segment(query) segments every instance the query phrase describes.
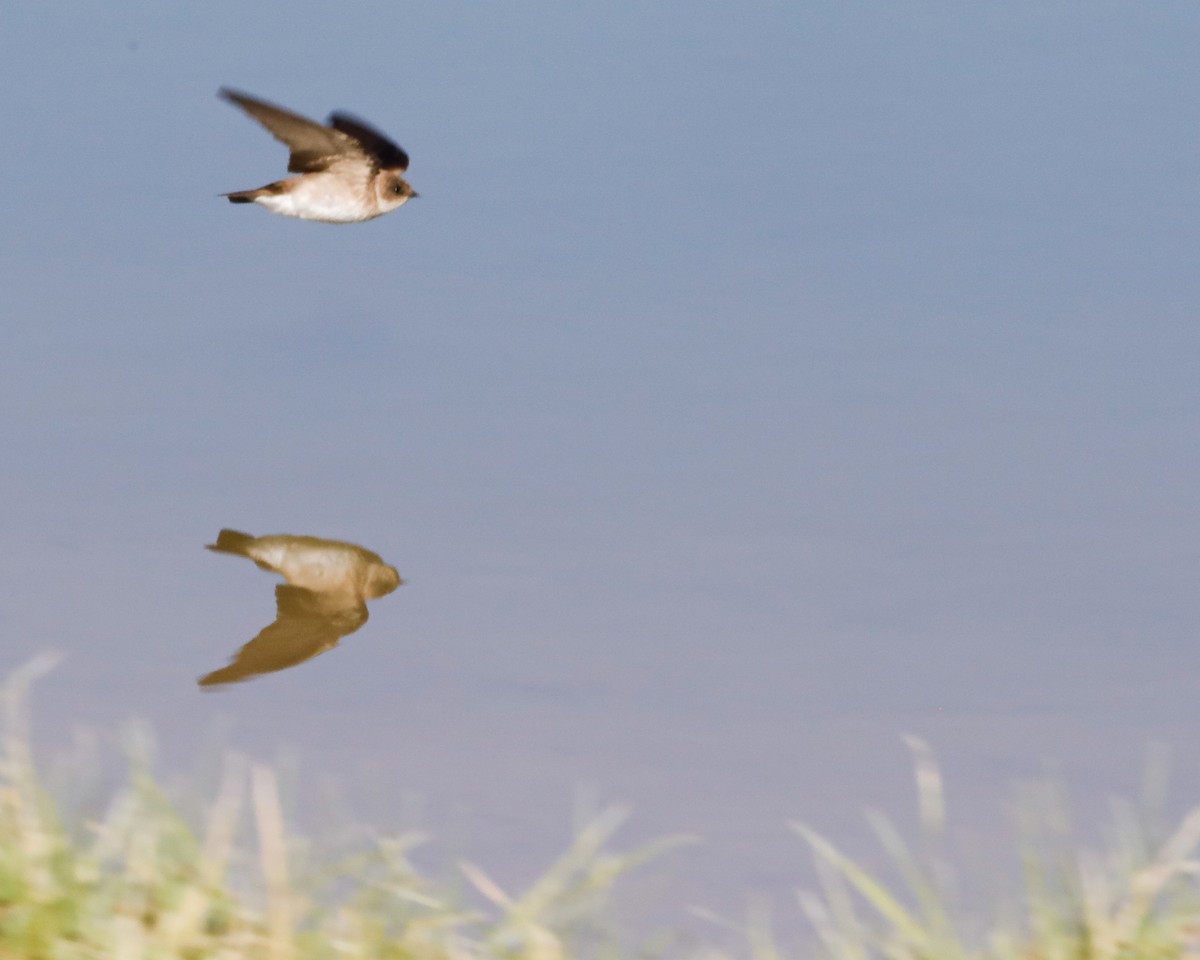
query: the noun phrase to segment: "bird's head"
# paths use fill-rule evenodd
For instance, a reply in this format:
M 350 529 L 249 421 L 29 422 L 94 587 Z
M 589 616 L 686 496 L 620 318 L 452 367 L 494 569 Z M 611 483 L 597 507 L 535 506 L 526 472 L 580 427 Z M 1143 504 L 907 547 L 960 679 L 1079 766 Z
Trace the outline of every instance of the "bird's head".
M 404 178 L 397 171 L 383 171 L 377 179 L 377 192 L 380 205 L 386 213 L 396 209 L 418 194 Z
M 389 594 L 400 586 L 403 582 L 397 571 L 394 567 L 383 564 L 377 564 L 372 566 L 368 574 L 365 590 L 366 598 L 377 598 Z

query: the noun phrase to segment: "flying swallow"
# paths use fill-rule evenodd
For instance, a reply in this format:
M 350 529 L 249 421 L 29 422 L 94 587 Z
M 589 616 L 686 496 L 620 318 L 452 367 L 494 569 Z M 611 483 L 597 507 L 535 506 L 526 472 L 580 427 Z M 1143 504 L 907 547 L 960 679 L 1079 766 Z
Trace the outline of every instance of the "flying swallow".
M 287 110 L 223 87 L 218 95 L 243 109 L 290 149 L 288 171 L 300 175 L 268 184 L 260 188 L 223 194 L 233 203 L 256 203 L 280 215 L 331 223 L 364 222 L 391 212 L 418 195 L 401 175 L 409 166 L 409 155 L 392 141 L 357 118 L 341 113 L 332 113 L 327 127 Z
M 402 582 L 395 568 L 385 564 L 377 554 L 353 544 L 305 536 L 277 535 L 255 537 L 225 528 L 207 549 L 247 557 L 264 569 L 283 575 L 288 583 L 276 585 L 277 618 L 239 650 L 229 665 L 199 678 L 199 685 L 208 687 L 231 683 L 294 666 L 335 647 L 341 639 L 359 629 L 368 619 L 365 600 L 381 597 L 395 590 Z

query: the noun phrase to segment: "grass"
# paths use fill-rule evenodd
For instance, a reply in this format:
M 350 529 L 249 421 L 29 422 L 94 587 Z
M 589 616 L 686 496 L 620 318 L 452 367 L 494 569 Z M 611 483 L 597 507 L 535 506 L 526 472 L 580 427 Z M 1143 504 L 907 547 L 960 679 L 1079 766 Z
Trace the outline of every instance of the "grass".
M 945 829 L 945 810 L 940 773 L 926 744 L 909 737 L 915 759 L 922 853 L 916 853 L 886 818 L 871 813 L 870 824 L 901 880 L 900 889 L 890 889 L 804 824 L 790 824 L 810 845 L 820 880 L 821 894 L 800 893 L 800 905 L 818 934 L 826 956 L 838 960 L 864 960 L 875 956 L 900 960 L 990 958 L 997 960 L 1132 960 L 1136 958 L 1200 958 L 1200 901 L 1195 854 L 1200 840 L 1200 808 L 1194 809 L 1166 836 L 1154 825 L 1157 818 L 1118 804 L 1105 848 L 1100 852 L 1079 851 L 1071 833 L 1061 793 L 1051 784 L 1042 785 L 1040 801 L 1027 804 L 1021 858 L 1026 887 L 1019 903 L 999 912 L 1005 918 L 980 936 L 968 936 L 956 914 L 952 867 L 941 854 Z
M 44 658 L 15 673 L 3 692 L 5 722 L 0 780 L 0 959 L 139 958 L 262 958 L 272 960 L 343 957 L 423 958 L 526 958 L 544 960 L 611 953 L 613 940 L 605 925 L 609 894 L 620 875 L 680 841 L 669 839 L 629 853 L 613 854 L 606 847 L 626 814 L 620 809 L 607 810 L 580 831 L 569 849 L 522 895 L 509 895 L 477 864 L 459 864 L 477 903 L 438 888 L 416 870 L 409 855 L 421 839 L 412 835 L 378 837 L 368 848 L 332 861 L 311 863 L 304 842 L 285 827 L 276 777 L 268 767 L 232 759 L 202 825 L 194 826 L 173 805 L 134 750 L 127 779 L 103 811 L 76 830 L 65 824 L 32 763 L 24 704 L 28 685 L 51 664 Z M 252 825 L 253 842 L 238 845 L 243 819 Z
M 381 836 L 347 856 L 320 859 L 285 825 L 276 778 L 270 768 L 232 759 L 216 796 L 196 823 L 179 812 L 134 750 L 125 782 L 91 819 L 69 824 L 43 783 L 31 758 L 25 702 L 28 685 L 52 665 L 45 657 L 16 672 L 3 689 L 3 753 L 0 759 L 0 960 L 98 958 L 110 960 L 376 958 L 392 960 L 554 960 L 648 956 L 620 942 L 609 925 L 610 895 L 627 872 L 682 841 L 674 837 L 632 852 L 614 853 L 608 849 L 625 811 L 610 809 L 581 829 L 567 852 L 521 895 L 504 891 L 478 864 L 457 864 L 465 883 L 451 890 L 418 873 L 410 854 L 421 839 L 411 835 Z M 921 828 L 914 847 L 881 815 L 869 818 L 899 880 L 890 885 L 847 857 L 827 839 L 803 824 L 790 825 L 812 852 L 818 889 L 799 893 L 799 905 L 815 933 L 813 943 L 783 949 L 772 934 L 766 911 L 755 907 L 736 942 L 706 947 L 663 947 L 655 951 L 707 958 L 744 956 L 759 960 L 824 956 L 834 960 L 1069 960 L 1200 959 L 1200 904 L 1196 882 L 1200 808 L 1170 831 L 1154 830 L 1148 819 L 1122 807 L 1102 853 L 1077 853 L 1060 806 L 1042 806 L 1026 826 L 1022 855 L 1025 895 L 982 933 L 970 934 L 959 920 L 951 869 L 942 852 L 946 820 L 940 774 L 927 747 L 913 739 Z

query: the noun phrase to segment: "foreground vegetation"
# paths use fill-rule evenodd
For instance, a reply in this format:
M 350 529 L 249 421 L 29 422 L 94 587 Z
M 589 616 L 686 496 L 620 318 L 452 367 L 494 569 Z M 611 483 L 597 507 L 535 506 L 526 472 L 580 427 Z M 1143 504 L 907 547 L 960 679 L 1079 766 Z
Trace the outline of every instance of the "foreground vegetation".
M 509 895 L 475 864 L 458 864 L 464 885 L 436 884 L 418 872 L 410 858 L 415 836 L 382 837 L 347 856 L 315 862 L 310 848 L 285 827 L 275 776 L 267 767 L 231 761 L 215 800 L 196 823 L 183 815 L 135 755 L 125 783 L 96 817 L 69 823 L 33 765 L 23 705 L 28 684 L 49 662 L 32 663 L 10 679 L 3 693 L 5 720 L 0 787 L 0 960 L 55 958 L 286 960 L 344 957 L 408 960 L 528 960 L 686 953 L 711 960 L 727 955 L 766 960 L 823 955 L 833 960 L 994 958 L 1004 960 L 1130 960 L 1134 958 L 1200 958 L 1200 903 L 1196 882 L 1200 809 L 1162 838 L 1143 820 L 1121 811 L 1105 853 L 1091 856 L 1074 853 L 1062 818 L 1048 808 L 1028 833 L 1024 854 L 1026 896 L 990 929 L 968 936 L 957 919 L 950 870 L 939 853 L 944 817 L 940 776 L 926 747 L 914 740 L 922 833 L 915 852 L 885 818 L 871 818 L 899 882 L 891 889 L 805 825 L 793 824 L 813 853 L 819 892 L 800 892 L 798 904 L 816 932 L 809 946 L 781 949 L 761 911 L 740 931 L 740 939 L 710 948 L 633 948 L 619 943 L 606 919 L 613 886 L 627 871 L 680 840 L 668 840 L 631 853 L 611 854 L 606 848 L 623 815 L 609 810 L 580 831 L 569 851 L 522 895 Z

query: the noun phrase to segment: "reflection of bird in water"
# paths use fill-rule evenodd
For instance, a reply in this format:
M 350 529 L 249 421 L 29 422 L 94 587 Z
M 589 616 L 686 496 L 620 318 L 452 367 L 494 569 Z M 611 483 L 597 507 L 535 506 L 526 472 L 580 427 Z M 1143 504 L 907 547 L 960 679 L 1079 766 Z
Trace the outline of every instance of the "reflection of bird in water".
M 238 651 L 232 663 L 199 679 L 200 686 L 220 685 L 295 666 L 336 646 L 340 639 L 361 627 L 368 618 L 365 601 L 392 593 L 402 582 L 395 568 L 385 564 L 378 555 L 354 544 L 305 536 L 277 535 L 255 537 L 225 528 L 207 549 L 248 557 L 261 567 L 284 576 L 288 583 L 276 586 L 277 618 Z

